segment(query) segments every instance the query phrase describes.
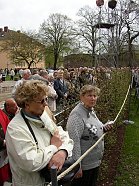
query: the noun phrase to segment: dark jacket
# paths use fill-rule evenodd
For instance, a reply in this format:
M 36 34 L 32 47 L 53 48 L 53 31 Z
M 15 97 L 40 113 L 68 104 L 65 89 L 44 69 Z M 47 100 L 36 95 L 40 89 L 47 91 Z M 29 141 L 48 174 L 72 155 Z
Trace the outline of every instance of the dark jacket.
M 63 79 L 63 83 L 59 78 L 55 80 L 54 83 L 54 88 L 58 96 L 57 102 L 58 101 L 62 98 L 64 98 L 64 94 L 67 93 L 68 93 L 68 89 L 65 81 Z

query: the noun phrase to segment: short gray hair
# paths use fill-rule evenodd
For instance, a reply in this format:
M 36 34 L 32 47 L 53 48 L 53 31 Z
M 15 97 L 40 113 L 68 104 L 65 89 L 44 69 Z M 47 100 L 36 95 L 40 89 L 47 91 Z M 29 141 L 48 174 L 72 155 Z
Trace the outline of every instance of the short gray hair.
M 26 74 L 31 74 L 31 73 L 30 69 L 25 69 L 24 71 L 23 69 L 22 76 Z
M 43 77 L 43 76 L 48 75 L 48 72 L 45 70 L 41 70 L 39 74 L 39 75 Z
M 98 87 L 91 85 L 84 85 L 80 90 L 80 96 L 84 96 L 87 92 L 88 93 L 92 92 L 95 93 L 98 97 L 100 93 L 100 89 Z

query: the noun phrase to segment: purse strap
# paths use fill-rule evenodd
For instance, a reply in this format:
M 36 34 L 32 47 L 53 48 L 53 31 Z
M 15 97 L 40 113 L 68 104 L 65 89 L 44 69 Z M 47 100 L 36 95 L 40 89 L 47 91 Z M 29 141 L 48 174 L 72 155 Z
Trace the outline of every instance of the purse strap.
M 35 135 L 33 130 L 28 120 L 25 116 L 21 108 L 21 115 L 23 118 L 28 127 L 28 128 L 32 135 L 34 139 L 37 146 L 38 148 L 38 142 Z

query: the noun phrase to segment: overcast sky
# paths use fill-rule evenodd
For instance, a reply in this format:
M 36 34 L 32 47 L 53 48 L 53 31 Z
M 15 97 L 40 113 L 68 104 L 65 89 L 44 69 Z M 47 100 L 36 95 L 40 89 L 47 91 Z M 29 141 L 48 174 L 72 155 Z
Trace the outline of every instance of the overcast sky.
M 96 4 L 96 0 L 0 0 L 0 28 L 2 28 L 7 25 L 9 29 L 17 30 L 21 30 L 21 29 L 26 31 L 29 30 L 38 30 L 39 27 L 42 22 L 48 18 L 51 13 L 60 13 L 64 15 L 66 15 L 73 20 L 75 21 L 78 10 L 86 5 L 88 5 L 93 8 L 97 8 Z M 107 0 L 105 0 L 106 3 Z

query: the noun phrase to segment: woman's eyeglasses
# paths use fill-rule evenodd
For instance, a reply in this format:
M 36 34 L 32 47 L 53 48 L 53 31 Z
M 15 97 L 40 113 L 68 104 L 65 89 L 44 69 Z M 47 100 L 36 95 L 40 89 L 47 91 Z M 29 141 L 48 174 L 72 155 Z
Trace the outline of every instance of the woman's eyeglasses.
M 47 102 L 48 101 L 48 97 L 46 97 L 40 101 L 35 101 L 35 102 L 43 104 Z

